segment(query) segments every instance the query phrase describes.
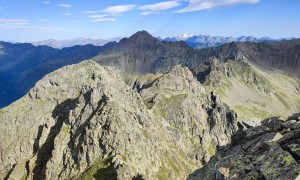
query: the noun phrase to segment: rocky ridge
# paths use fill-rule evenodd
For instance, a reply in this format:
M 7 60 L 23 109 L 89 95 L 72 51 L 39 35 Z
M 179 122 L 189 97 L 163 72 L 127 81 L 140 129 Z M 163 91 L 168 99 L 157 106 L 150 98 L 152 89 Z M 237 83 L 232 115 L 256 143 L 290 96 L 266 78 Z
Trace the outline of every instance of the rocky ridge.
M 295 179 L 299 178 L 300 166 L 300 144 L 299 140 L 300 136 L 300 113 L 292 115 L 285 121 L 277 117 L 265 119 L 259 126 L 253 127 L 246 123 L 240 124 L 240 128 L 243 129 L 232 136 L 232 144 L 221 148 L 213 158 L 202 168 L 196 171 L 189 176 L 188 180 L 199 179 Z
M 245 56 L 238 60 L 228 60 L 224 61 L 220 60 L 215 57 L 212 57 L 202 65 L 194 72 L 196 75 L 199 81 L 216 93 L 219 94 L 221 100 L 227 104 L 236 111 L 239 116 L 240 120 L 245 120 L 253 118 L 257 118 L 264 119 L 268 117 L 276 115 L 285 117 L 286 118 L 291 114 L 299 111 L 300 107 L 300 85 L 297 80 L 277 72 L 267 71 L 263 71 L 254 65 L 250 63 L 248 59 Z
M 230 143 L 230 136 L 237 127 L 236 115 L 213 94 L 205 89 L 201 85 L 188 69 L 177 66 L 168 73 L 161 76 L 154 83 L 143 86 L 139 90 L 140 94 L 130 88 L 115 71 L 109 68 L 104 68 L 92 61 L 85 61 L 79 64 L 64 67 L 47 75 L 41 80 L 22 98 L 6 108 L 0 110 L 0 171 L 0 177 L 6 179 L 64 179 L 68 178 L 77 179 L 129 179 L 133 178 L 142 179 L 184 179 L 193 171 L 209 160 L 214 154 L 218 146 Z M 146 98 L 155 96 L 156 100 L 149 106 Z M 168 109 L 176 110 L 177 118 Z M 200 109 L 189 112 L 195 105 Z M 169 82 L 169 91 L 165 91 L 167 87 L 165 82 Z M 183 92 L 188 95 L 180 96 Z M 175 99 L 169 98 L 173 96 L 177 97 Z M 178 103 L 178 108 L 173 106 Z M 178 84 L 178 78 L 182 79 Z M 204 143 L 212 142 L 208 145 Z
M 173 68 L 168 73 L 156 78 L 150 77 L 153 80 L 148 81 L 146 76 L 137 80 L 135 87 L 140 94 L 144 101 L 145 105 L 162 119 L 163 124 L 167 127 L 167 131 L 171 136 L 176 145 L 183 148 L 184 153 L 199 160 L 203 164 L 208 161 L 211 156 L 216 152 L 216 147 L 230 143 L 230 138 L 233 131 L 237 129 L 237 114 L 229 109 L 228 106 L 220 101 L 219 97 L 206 89 L 198 82 L 188 68 L 182 68 L 179 64 Z

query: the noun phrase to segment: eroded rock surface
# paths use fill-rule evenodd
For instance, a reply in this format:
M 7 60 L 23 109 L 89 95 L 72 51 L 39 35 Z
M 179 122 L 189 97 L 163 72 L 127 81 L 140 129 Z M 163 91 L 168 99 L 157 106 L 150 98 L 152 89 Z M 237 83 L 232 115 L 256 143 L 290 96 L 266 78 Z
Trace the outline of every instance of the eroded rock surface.
M 176 67 L 153 83 L 139 90 L 140 94 L 125 84 L 120 76 L 109 68 L 104 68 L 92 61 L 86 61 L 79 64 L 64 67 L 46 76 L 33 87 L 28 94 L 18 101 L 0 111 L 0 177 L 7 179 L 80 179 L 184 179 L 213 155 L 217 146 L 229 143 L 231 133 L 237 128 L 235 114 L 214 95 L 203 88 L 186 68 Z M 156 97 L 150 107 L 144 99 L 149 97 L 153 98 Z M 170 91 L 166 91 L 168 87 Z
M 206 165 L 189 176 L 188 180 L 199 179 L 277 179 L 294 179 L 299 176 L 300 168 L 300 158 L 299 154 L 300 150 L 300 128 L 298 127 L 300 114 L 295 114 L 289 117 L 287 121 L 284 121 L 277 117 L 270 118 L 263 121 L 261 125 L 256 127 L 251 127 L 245 130 L 239 132 L 232 136 L 232 144 L 221 149 Z

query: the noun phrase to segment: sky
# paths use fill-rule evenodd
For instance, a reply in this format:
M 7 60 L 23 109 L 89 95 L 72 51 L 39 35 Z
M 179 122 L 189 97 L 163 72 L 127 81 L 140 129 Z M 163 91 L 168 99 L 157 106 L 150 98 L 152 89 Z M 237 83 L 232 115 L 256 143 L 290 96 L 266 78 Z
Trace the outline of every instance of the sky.
M 30 42 L 47 39 L 67 39 L 83 37 L 96 39 L 97 38 L 127 37 L 141 30 L 145 30 L 154 36 L 158 37 L 170 37 L 182 34 L 199 34 L 217 36 L 231 36 L 236 37 L 243 36 L 268 37 L 274 38 L 293 37 L 300 38 L 300 0 L 168 0 L 100 0 L 0 0 L 0 40 L 5 41 L 26 42 Z

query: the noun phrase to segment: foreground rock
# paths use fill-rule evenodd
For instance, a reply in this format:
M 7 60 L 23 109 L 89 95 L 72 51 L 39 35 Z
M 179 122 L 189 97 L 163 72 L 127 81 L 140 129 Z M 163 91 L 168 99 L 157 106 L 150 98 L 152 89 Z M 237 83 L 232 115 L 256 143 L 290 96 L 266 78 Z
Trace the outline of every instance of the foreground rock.
M 217 146 L 226 144 L 230 142 L 230 136 L 236 126 L 236 119 L 235 114 L 219 101 L 217 97 L 204 89 L 200 85 L 188 70 L 178 67 L 162 77 L 153 88 L 148 84 L 149 97 L 153 96 L 153 92 L 157 93 L 157 97 L 165 97 L 164 91 L 157 91 L 156 87 L 165 88 L 160 82 L 166 83 L 169 78 L 169 87 L 175 95 L 182 90 L 187 93 L 195 92 L 179 101 L 173 101 L 178 103 L 178 108 L 174 108 L 174 104 L 162 99 L 153 104 L 153 109 L 145 106 L 146 101 L 142 99 L 139 94 L 124 83 L 119 75 L 110 69 L 104 68 L 92 61 L 86 61 L 79 64 L 64 67 L 44 77 L 28 94 L 18 101 L 0 111 L 0 178 L 9 179 L 145 179 L 184 179 L 204 162 L 208 161 L 213 154 Z M 184 107 L 192 98 L 196 99 L 187 107 L 197 106 L 198 110 L 192 110 Z M 182 76 L 182 84 L 175 83 L 178 76 Z M 146 97 L 146 89 L 140 89 L 141 96 Z M 176 118 L 171 113 L 181 115 Z M 208 145 L 203 143 L 212 142 Z
M 179 65 L 177 65 L 170 70 L 167 74 L 155 76 L 151 75 L 142 77 L 136 82 L 135 86 L 137 90 L 141 95 L 147 107 L 159 116 L 171 137 L 176 145 L 182 148 L 184 153 L 199 160 L 203 164 L 209 160 L 216 152 L 216 147 L 228 144 L 231 140 L 231 135 L 236 128 L 237 130 L 237 117 L 236 113 L 230 110 L 227 105 L 221 102 L 218 96 L 203 87 L 186 67 L 184 68 Z
M 188 179 L 192 180 L 195 179 L 270 179 L 294 179 L 299 176 L 300 168 L 300 114 L 295 114 L 289 117 L 287 121 L 284 121 L 276 117 L 264 120 L 260 126 L 250 128 L 235 134 L 232 138 L 232 145 L 223 148 L 202 168 L 190 175 Z

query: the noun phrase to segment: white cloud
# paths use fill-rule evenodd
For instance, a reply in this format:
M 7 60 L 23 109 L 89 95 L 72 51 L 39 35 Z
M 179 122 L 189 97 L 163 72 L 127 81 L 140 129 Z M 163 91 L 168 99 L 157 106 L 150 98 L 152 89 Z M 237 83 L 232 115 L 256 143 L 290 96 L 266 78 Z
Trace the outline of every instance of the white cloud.
M 23 26 L 28 24 L 28 20 L 24 19 L 0 19 L 0 26 Z
M 58 6 L 66 8 L 69 8 L 73 6 L 70 4 L 59 4 Z
M 50 1 L 44 1 L 42 2 L 46 5 L 50 4 Z
M 137 6 L 133 4 L 128 4 L 130 5 L 125 5 L 111 6 L 101 11 L 107 13 L 116 14 L 123 13 L 131 10 L 135 8 Z
M 96 14 L 98 12 L 96 11 L 85 11 L 81 13 L 88 14 Z
M 153 4 L 144 5 L 139 7 L 139 9 L 147 11 L 158 11 L 170 9 L 176 7 L 180 5 L 181 4 L 177 1 L 164 1 L 166 2 L 161 2 Z
M 143 15 L 144 16 L 153 14 L 157 14 L 155 12 L 149 11 L 144 11 L 142 12 L 138 15 Z
M 73 14 L 69 13 L 64 13 L 61 15 L 67 16 L 71 16 Z
M 30 26 L 28 22 L 28 20 L 24 19 L 0 19 L 0 30 L 12 30 L 23 29 L 38 30 L 47 29 L 47 28 L 39 26 Z
M 116 21 L 116 17 L 112 15 L 106 14 L 104 15 L 92 15 L 88 16 L 93 20 L 90 21 L 95 22 L 107 22 Z
M 40 19 L 37 21 L 42 22 L 49 22 L 49 20 L 47 19 Z
M 187 2 L 189 2 L 188 6 L 180 10 L 179 10 L 175 12 L 183 13 L 187 12 L 203 10 L 208 9 L 224 7 L 228 7 L 237 5 L 246 4 L 254 4 L 259 2 L 261 0 L 190 0 Z

